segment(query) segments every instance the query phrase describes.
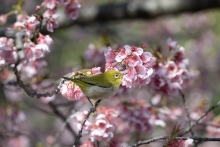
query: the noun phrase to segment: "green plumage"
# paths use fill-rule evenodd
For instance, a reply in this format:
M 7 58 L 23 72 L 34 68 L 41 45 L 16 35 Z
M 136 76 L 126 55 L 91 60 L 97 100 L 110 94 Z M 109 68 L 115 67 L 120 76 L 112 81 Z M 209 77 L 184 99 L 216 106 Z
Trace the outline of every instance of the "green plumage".
M 82 77 L 73 79 L 68 78 L 64 77 L 62 78 L 73 81 L 76 85 L 78 85 L 87 98 L 96 99 L 104 99 L 114 95 L 117 91 L 122 81 L 122 73 L 113 70 L 109 70 L 104 73 L 95 75 Z

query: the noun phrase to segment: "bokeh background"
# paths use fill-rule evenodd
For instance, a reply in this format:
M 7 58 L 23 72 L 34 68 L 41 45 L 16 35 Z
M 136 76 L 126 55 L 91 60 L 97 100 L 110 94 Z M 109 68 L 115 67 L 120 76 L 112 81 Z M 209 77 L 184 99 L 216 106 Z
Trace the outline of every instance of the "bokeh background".
M 177 42 L 186 49 L 186 56 L 189 60 L 189 68 L 198 74 L 191 82 L 189 86 L 185 88 L 184 93 L 190 110 L 194 109 L 195 105 L 199 105 L 201 99 L 205 101 L 207 108 L 217 103 L 220 98 L 220 34 L 220 13 L 219 8 L 212 8 L 194 12 L 185 11 L 172 14 L 168 14 L 150 18 L 114 19 L 107 21 L 95 21 L 87 24 L 75 23 L 63 27 L 56 29 L 53 33 L 49 33 L 54 41 L 51 51 L 45 58 L 48 63 L 46 70 L 47 76 L 53 80 L 57 80 L 64 75 L 74 70 L 85 68 L 91 68 L 91 66 L 83 61 L 83 53 L 87 50 L 89 45 L 93 44 L 98 49 L 106 45 L 106 37 L 113 44 L 141 46 L 143 43 L 147 43 L 151 48 L 161 48 L 166 54 L 167 46 L 167 39 L 171 38 Z M 29 132 L 38 147 L 43 146 L 44 142 L 49 142 L 52 137 L 61 124 L 62 120 L 55 118 L 50 109 L 47 105 L 40 101 L 23 95 L 19 89 L 14 95 L 10 90 L 2 88 L 0 94 L 1 102 L 6 96 L 7 104 L 11 106 L 7 111 L 18 110 L 22 110 L 18 121 L 24 122 L 18 126 L 22 128 L 23 132 Z M 62 103 L 59 108 L 65 115 L 69 114 L 73 107 L 76 109 L 83 109 L 82 105 L 75 102 L 70 102 L 61 96 L 56 96 L 57 103 Z M 111 3 L 118 4 L 129 2 L 121 0 L 78 0 L 82 7 L 88 7 L 106 5 Z M 11 10 L 12 5 L 18 2 L 15 0 L 0 0 L 0 14 L 6 13 Z M 31 14 L 36 5 L 41 4 L 43 0 L 24 0 L 24 10 Z M 69 132 L 66 130 L 60 139 L 67 144 L 71 144 L 71 138 L 68 138 Z M 5 26 L 12 24 L 15 19 L 12 15 Z M 220 109 L 217 108 L 213 113 L 213 117 L 220 113 Z M 213 143 L 205 143 L 200 146 L 209 146 Z M 154 132 L 155 136 L 160 134 L 161 130 Z M 174 99 L 175 102 L 177 106 L 180 101 Z M 218 145 L 214 142 L 213 147 Z M 42 33 L 46 34 L 49 32 L 45 31 Z M 200 134 L 205 134 L 201 130 Z

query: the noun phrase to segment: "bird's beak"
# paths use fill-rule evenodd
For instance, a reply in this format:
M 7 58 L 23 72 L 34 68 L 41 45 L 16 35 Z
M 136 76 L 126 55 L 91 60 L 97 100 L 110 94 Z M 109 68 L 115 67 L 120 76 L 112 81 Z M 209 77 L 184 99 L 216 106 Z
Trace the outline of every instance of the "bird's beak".
M 123 76 L 127 74 L 128 73 L 123 72 L 125 73 L 122 73 Z

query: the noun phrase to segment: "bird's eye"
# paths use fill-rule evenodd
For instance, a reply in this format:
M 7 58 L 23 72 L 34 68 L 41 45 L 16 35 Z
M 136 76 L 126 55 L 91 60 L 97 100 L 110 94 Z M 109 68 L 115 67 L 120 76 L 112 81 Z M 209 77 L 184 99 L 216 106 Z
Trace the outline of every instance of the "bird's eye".
M 119 74 L 115 74 L 114 76 L 115 78 L 119 78 Z

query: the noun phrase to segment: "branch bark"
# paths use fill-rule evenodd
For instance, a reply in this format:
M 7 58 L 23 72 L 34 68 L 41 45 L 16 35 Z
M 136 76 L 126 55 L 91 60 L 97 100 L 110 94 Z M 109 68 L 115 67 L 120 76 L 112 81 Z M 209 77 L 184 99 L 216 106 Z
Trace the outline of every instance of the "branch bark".
M 149 144 L 156 141 L 161 140 L 165 140 L 170 136 L 160 136 L 150 139 L 142 141 L 138 141 L 140 142 L 134 144 L 128 147 L 137 147 L 144 144 Z M 195 137 L 176 137 L 173 139 L 178 140 L 182 140 L 193 139 L 195 141 L 220 141 L 220 138 L 211 138 L 203 137 L 199 137 L 193 136 Z

